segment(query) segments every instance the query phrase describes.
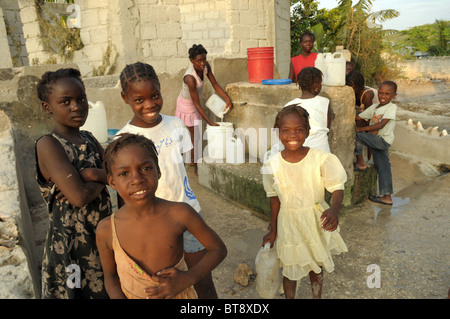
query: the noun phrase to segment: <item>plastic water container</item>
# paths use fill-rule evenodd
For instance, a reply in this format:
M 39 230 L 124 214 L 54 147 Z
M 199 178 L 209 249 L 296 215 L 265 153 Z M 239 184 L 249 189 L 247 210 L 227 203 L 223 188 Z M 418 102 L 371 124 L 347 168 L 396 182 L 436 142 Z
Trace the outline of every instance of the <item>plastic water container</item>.
M 233 134 L 233 123 L 227 122 L 218 122 L 219 126 L 211 126 L 207 123 L 206 129 L 207 143 L 208 157 L 212 159 L 221 160 L 226 159 L 226 151 L 227 141 L 231 139 Z
M 315 67 L 321 71 L 323 75 L 322 82 L 322 83 L 326 83 L 327 81 L 326 77 L 327 73 L 326 66 L 324 59 L 324 54 L 322 53 L 318 53 L 318 54 L 315 61 Z
M 106 143 L 108 140 L 108 134 L 106 113 L 103 101 L 98 101 L 95 103 L 89 101 L 89 111 L 87 119 L 84 125 L 79 129 L 83 130 L 90 131 L 99 142 L 100 143 Z
M 345 82 L 346 60 L 342 52 L 336 52 L 334 53 L 326 53 L 324 56 L 324 60 L 326 67 L 326 74 L 325 81 L 322 83 L 327 86 L 345 86 Z
M 206 106 L 218 117 L 222 119 L 224 115 L 229 111 L 226 107 L 226 102 L 221 99 L 218 95 L 214 94 L 212 94 L 206 102 Z
M 270 248 L 270 242 L 267 242 L 264 247 L 261 247 L 257 254 L 255 261 L 255 266 L 257 275 L 256 278 L 256 290 L 260 297 L 267 299 L 273 299 L 276 294 L 280 284 L 280 280 L 279 263 L 275 248 Z
M 274 57 L 274 47 L 258 47 L 254 48 L 247 48 L 247 55 L 248 77 L 250 83 L 259 83 L 263 80 L 273 79 Z
M 226 149 L 226 161 L 227 163 L 236 164 L 241 164 L 245 162 L 244 145 L 240 138 L 236 138 L 232 137 L 231 138 L 227 140 Z

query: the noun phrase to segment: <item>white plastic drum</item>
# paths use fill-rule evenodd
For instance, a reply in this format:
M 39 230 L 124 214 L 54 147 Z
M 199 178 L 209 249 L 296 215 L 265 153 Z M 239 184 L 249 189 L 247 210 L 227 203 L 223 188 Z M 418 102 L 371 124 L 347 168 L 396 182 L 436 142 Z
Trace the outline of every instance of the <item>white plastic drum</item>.
M 108 140 L 108 134 L 106 113 L 104 105 L 102 101 L 98 101 L 95 103 L 89 101 L 89 111 L 87 119 L 84 125 L 79 129 L 83 130 L 90 131 L 99 142 L 100 143 L 106 143 Z
M 209 158 L 218 160 L 222 160 L 226 158 L 226 151 L 227 141 L 232 138 L 233 132 L 233 123 L 227 122 L 217 122 L 218 126 L 211 126 L 207 124 L 206 131 L 207 139 L 208 145 L 207 143 L 208 156 Z
M 324 78 L 323 84 L 327 86 L 345 86 L 345 82 L 346 60 L 342 52 L 336 52 L 334 53 L 327 53 L 324 55 L 324 59 L 326 71 L 326 75 Z

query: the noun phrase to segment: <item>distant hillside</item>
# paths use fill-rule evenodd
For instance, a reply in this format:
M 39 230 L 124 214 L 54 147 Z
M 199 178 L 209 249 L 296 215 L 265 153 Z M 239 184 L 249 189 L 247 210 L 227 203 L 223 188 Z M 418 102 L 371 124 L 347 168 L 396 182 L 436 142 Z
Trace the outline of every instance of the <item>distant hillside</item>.
M 436 20 L 435 23 L 412 27 L 387 36 L 386 36 L 385 40 L 388 50 L 392 53 L 398 54 L 405 58 L 409 58 L 421 56 L 450 56 L 450 20 Z

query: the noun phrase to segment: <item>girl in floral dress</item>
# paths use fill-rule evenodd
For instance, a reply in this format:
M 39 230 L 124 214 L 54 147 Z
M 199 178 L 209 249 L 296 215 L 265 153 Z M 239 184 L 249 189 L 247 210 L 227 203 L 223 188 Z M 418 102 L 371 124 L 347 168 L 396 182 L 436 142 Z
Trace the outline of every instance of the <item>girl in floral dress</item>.
M 89 108 L 84 86 L 78 70 L 69 68 L 45 73 L 38 84 L 37 92 L 44 111 L 54 119 L 54 126 L 50 134 L 44 135 L 37 140 L 35 146 L 37 179 L 43 198 L 47 204 L 49 212 L 49 227 L 44 252 L 42 267 L 42 298 L 81 299 L 108 297 L 104 286 L 103 273 L 96 244 L 95 231 L 98 222 L 111 213 L 110 197 L 106 186 L 107 180 L 102 164 L 103 148 L 89 131 L 80 131 L 80 127 L 85 123 Z

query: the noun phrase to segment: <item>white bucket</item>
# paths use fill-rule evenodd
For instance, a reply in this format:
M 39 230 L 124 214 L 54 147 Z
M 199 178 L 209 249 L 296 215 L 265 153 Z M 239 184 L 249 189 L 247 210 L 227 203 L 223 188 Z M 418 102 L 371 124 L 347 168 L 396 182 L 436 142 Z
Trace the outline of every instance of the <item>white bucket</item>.
M 226 109 L 226 104 L 218 95 L 214 94 L 212 94 L 208 100 L 206 102 L 206 106 L 218 117 L 222 119 L 224 115 L 228 112 L 228 109 Z
M 333 53 L 327 53 L 324 55 L 324 59 L 326 70 L 326 74 L 323 84 L 327 86 L 345 86 L 345 82 L 346 60 L 342 52 L 337 52 Z
M 107 121 L 106 117 L 106 113 L 104 105 L 102 101 L 98 101 L 95 103 L 89 101 L 89 111 L 87 119 L 84 125 L 79 129 L 83 130 L 90 131 L 99 142 L 100 143 L 106 143 L 108 139 Z
M 212 159 L 222 160 L 226 158 L 226 151 L 227 141 L 232 138 L 233 130 L 233 123 L 227 122 L 218 122 L 219 126 L 211 126 L 207 124 L 206 131 L 208 145 L 207 143 L 208 157 Z
M 227 140 L 226 149 L 226 161 L 227 163 L 236 164 L 241 164 L 245 162 L 244 145 L 240 138 L 236 138 L 232 137 L 231 138 Z

